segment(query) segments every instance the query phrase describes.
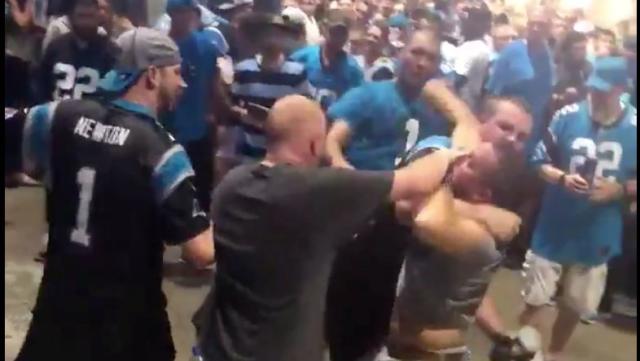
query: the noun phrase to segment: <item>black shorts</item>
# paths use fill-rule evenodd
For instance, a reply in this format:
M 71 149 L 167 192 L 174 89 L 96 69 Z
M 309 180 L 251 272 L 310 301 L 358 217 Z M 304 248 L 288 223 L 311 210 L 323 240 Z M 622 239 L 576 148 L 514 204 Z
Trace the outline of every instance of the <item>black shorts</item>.
M 109 361 L 115 360 L 124 361 L 138 361 L 142 360 L 165 361 L 171 361 L 175 359 L 175 349 L 173 344 L 168 316 L 165 311 L 160 312 L 153 316 L 140 316 L 133 322 L 120 316 L 94 315 L 97 317 L 85 317 L 81 318 L 77 315 L 64 315 L 42 310 L 34 310 L 30 326 L 21 350 L 16 361 L 41 361 L 59 360 L 72 361 L 76 360 Z
M 340 250 L 334 263 L 328 289 L 326 311 L 326 336 L 330 351 L 332 361 L 351 361 L 382 345 L 388 333 L 395 296 L 396 284 L 404 257 L 406 241 L 411 230 L 397 223 L 391 206 L 380 211 L 373 224 L 361 232 L 357 238 Z

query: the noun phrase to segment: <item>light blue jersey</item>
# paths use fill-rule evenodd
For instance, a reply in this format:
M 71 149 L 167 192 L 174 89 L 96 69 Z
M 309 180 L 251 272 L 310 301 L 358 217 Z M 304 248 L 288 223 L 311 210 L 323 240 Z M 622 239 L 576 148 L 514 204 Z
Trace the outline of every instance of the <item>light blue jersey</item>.
M 565 188 L 559 185 L 548 185 L 544 195 L 541 210 L 532 240 L 532 248 L 533 252 L 555 262 L 566 264 L 578 263 L 590 266 L 603 264 L 620 252 L 621 244 L 623 205 L 621 201 L 598 204 L 590 202 L 586 196 L 569 193 Z M 557 167 L 569 173 L 575 173 L 584 164 L 586 157 L 598 159 L 595 171 L 595 177 L 602 177 L 621 183 L 633 178 L 637 163 L 637 143 L 636 108 L 625 104 L 625 113 L 619 121 L 610 127 L 598 127 L 590 118 L 587 100 L 580 103 L 567 106 L 557 112 L 549 126 L 558 150 Z M 551 162 L 543 143 L 540 142 L 532 159 L 537 166 Z
M 450 137 L 438 135 L 430 136 L 419 141 L 413 148 L 409 150 L 404 158 L 406 164 L 418 158 L 422 155 L 429 152 L 444 149 L 450 149 L 452 145 L 452 141 Z
M 361 85 L 364 81 L 364 76 L 362 70 L 353 56 L 346 53 L 329 67 L 322 63 L 321 46 L 309 46 L 298 50 L 290 56 L 291 60 L 304 64 L 308 79 L 310 83 L 315 89 L 315 98 L 321 105 L 323 109 L 327 109 L 333 103 L 349 90 Z
M 345 151 L 346 159 L 357 169 L 374 170 L 391 170 L 398 164 L 402 156 L 415 145 L 418 140 L 433 135 L 442 135 L 449 134 L 449 124 L 441 115 L 428 107 L 422 98 L 411 100 L 402 95 L 395 81 L 379 81 L 365 84 L 348 92 L 329 109 L 328 116 L 330 120 L 342 119 L 347 122 L 352 132 L 351 142 Z

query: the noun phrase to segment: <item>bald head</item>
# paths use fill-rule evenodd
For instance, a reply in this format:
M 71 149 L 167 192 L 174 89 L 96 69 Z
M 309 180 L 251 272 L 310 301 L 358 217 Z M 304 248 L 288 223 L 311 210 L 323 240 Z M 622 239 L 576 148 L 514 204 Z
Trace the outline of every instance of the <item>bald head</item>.
M 527 33 L 528 42 L 541 43 L 546 41 L 550 35 L 550 21 L 551 17 L 548 8 L 541 6 L 535 6 L 530 8 L 528 12 Z
M 300 95 L 291 95 L 279 99 L 272 107 L 267 118 L 265 129 L 267 137 L 267 151 L 272 155 L 286 153 L 287 162 L 295 161 L 309 165 L 316 165 L 323 153 L 326 130 L 326 123 L 324 114 L 319 104 Z

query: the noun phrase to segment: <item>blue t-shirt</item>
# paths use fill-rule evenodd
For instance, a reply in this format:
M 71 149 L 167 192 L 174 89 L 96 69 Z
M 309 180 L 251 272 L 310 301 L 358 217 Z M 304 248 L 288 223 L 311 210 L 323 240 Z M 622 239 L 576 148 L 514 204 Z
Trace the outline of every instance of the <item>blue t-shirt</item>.
M 586 195 L 577 195 L 570 193 L 561 185 L 548 185 L 542 201 L 542 207 L 532 239 L 532 250 L 537 254 L 555 262 L 566 264 L 581 264 L 592 266 L 603 264 L 621 252 L 621 248 L 623 205 L 621 201 L 598 204 L 590 202 Z M 637 163 L 637 116 L 635 107 L 625 105 L 625 114 L 619 122 L 607 128 L 596 126 L 590 118 L 587 101 L 576 104 L 568 105 L 557 112 L 550 126 L 558 151 L 557 167 L 569 173 L 576 173 L 588 156 L 598 160 L 594 176 L 604 177 L 622 184 L 626 181 L 635 177 L 634 173 Z M 533 160 L 539 165 L 551 162 L 542 141 L 535 150 Z
M 329 120 L 342 119 L 348 123 L 352 132 L 351 141 L 345 151 L 346 158 L 356 169 L 377 170 L 391 170 L 398 164 L 403 154 L 414 146 L 418 140 L 431 135 L 444 135 L 449 134 L 449 124 L 440 114 L 429 108 L 421 98 L 410 100 L 401 94 L 395 81 L 379 81 L 365 84 L 350 91 L 329 108 L 328 113 Z
M 490 75 L 486 84 L 486 89 L 488 93 L 493 95 L 519 97 L 525 100 L 531 109 L 534 123 L 531 136 L 527 143 L 526 153 L 530 155 L 543 135 L 546 121 L 545 117 L 547 108 L 551 99 L 554 82 L 554 77 L 551 53 L 547 47 L 537 50 L 529 49 L 525 41 L 521 40 L 513 42 L 503 49 L 493 63 Z
M 187 86 L 174 111 L 165 115 L 164 122 L 167 128 L 180 144 L 199 140 L 208 135 L 207 122 L 205 118 L 212 96 L 211 92 L 213 88 L 212 82 L 217 71 L 217 59 L 221 54 L 210 33 L 203 31 L 195 31 L 177 42 L 182 59 L 182 74 Z
M 364 82 L 364 76 L 362 70 L 353 56 L 346 53 L 329 67 L 326 67 L 321 60 L 321 46 L 309 46 L 296 51 L 290 56 L 291 60 L 304 64 L 310 84 L 315 88 L 315 97 L 324 109 L 328 109 L 330 105 L 338 99 L 349 90 L 360 85 Z

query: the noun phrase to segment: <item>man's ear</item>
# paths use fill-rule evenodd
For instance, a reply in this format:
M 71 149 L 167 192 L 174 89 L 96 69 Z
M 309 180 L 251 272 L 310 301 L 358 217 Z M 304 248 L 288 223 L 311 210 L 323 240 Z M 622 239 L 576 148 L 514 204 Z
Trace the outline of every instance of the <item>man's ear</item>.
M 151 65 L 146 71 L 146 77 L 147 87 L 151 89 L 154 89 L 158 87 L 160 83 L 160 70 L 158 67 Z
M 472 194 L 469 195 L 469 200 L 473 203 L 491 203 L 492 199 L 493 192 L 489 189 L 487 188 L 483 188 L 485 189 L 479 189 L 475 190 Z
M 480 201 L 483 203 L 491 203 L 492 201 L 493 196 L 493 192 L 491 189 L 485 188 L 479 192 L 479 195 L 481 199 Z

